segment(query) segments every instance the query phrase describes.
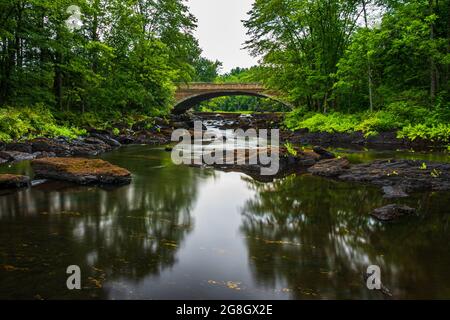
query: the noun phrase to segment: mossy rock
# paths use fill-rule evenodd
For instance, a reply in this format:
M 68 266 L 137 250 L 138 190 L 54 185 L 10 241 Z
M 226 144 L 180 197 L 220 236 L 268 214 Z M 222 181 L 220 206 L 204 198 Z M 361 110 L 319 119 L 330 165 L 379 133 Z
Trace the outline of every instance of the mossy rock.
M 32 161 L 32 167 L 37 178 L 53 179 L 72 182 L 84 185 L 100 184 L 113 185 L 120 185 L 129 184 L 131 181 L 131 173 L 127 170 L 100 159 L 70 158 L 44 158 Z

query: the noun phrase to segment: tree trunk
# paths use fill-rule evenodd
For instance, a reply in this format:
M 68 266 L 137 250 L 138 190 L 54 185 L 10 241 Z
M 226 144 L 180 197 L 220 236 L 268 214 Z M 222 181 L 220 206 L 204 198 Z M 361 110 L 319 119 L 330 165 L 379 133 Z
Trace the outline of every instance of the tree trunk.
M 54 72 L 55 72 L 54 79 L 54 93 L 57 106 L 61 111 L 63 111 L 62 98 L 62 77 L 63 77 L 61 68 L 60 66 L 62 62 L 62 54 L 58 52 L 57 51 L 55 59 Z
M 430 95 L 431 101 L 434 105 L 435 99 L 436 101 L 437 85 L 437 75 L 436 64 L 433 56 L 431 56 L 430 59 Z M 430 27 L 430 40 L 433 41 L 435 36 L 435 26 L 433 22 Z M 433 14 L 434 12 L 434 0 L 429 0 L 430 13 Z
M 373 112 L 374 108 L 373 107 L 373 86 L 372 73 L 371 62 L 368 50 L 367 49 L 367 54 L 366 52 L 367 58 L 368 80 L 369 93 L 370 111 L 371 112 Z M 369 28 L 367 16 L 366 4 L 367 4 L 365 0 L 362 1 L 364 15 L 365 25 L 367 29 Z

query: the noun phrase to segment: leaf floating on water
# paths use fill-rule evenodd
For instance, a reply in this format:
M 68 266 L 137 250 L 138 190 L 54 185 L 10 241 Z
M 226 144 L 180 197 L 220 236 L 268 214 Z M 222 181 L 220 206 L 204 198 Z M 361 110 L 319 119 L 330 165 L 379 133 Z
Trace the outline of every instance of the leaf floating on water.
M 229 289 L 230 289 L 239 291 L 243 289 L 240 287 L 241 283 L 242 282 L 228 281 L 226 282 L 222 281 L 208 280 L 208 284 L 213 285 L 217 285 L 226 287 Z
M 28 268 L 24 268 L 16 267 L 12 265 L 7 265 L 5 264 L 0 266 L 1 268 L 2 269 L 9 272 L 14 271 L 29 271 L 29 269 Z
M 101 288 L 103 287 L 102 283 L 103 282 L 99 280 L 92 277 L 89 277 L 88 280 L 96 286 L 94 287 Z
M 236 290 L 240 290 L 242 289 L 238 286 L 242 283 L 238 282 L 228 281 L 227 283 L 227 287 L 230 289 Z

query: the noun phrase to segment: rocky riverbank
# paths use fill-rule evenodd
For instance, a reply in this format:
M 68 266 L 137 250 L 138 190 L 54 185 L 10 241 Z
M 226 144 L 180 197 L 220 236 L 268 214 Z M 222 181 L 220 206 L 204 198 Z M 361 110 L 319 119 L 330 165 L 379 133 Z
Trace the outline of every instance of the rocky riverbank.
M 299 174 L 308 173 L 338 180 L 372 184 L 380 187 L 386 198 L 396 198 L 407 197 L 409 193 L 423 191 L 450 191 L 450 164 L 446 164 L 407 160 L 377 160 L 370 163 L 352 165 L 346 158 L 337 158 L 323 147 L 305 148 L 300 145 L 315 144 L 325 146 L 348 143 L 352 146 L 364 146 L 370 141 L 375 144 L 394 147 L 405 146 L 404 142 L 398 142 L 392 133 L 386 133 L 377 138 L 365 138 L 357 132 L 353 135 L 329 134 L 312 134 L 307 132 L 282 133 L 282 139 L 293 144 L 289 149 L 283 146 L 278 151 L 280 169 L 275 176 L 261 176 L 261 165 L 248 164 L 250 154 L 246 152 L 244 164 L 237 161 L 230 164 L 214 165 L 215 169 L 243 172 L 260 181 L 270 181 L 294 173 Z M 164 145 L 169 143 L 173 130 L 181 128 L 192 132 L 196 119 L 204 122 L 203 130 L 208 126 L 230 129 L 241 127 L 264 128 L 277 128 L 281 122 L 281 114 L 262 115 L 211 114 L 195 115 L 186 115 L 173 116 L 168 120 L 156 118 L 152 123 L 137 123 L 130 129 L 122 129 L 120 134 L 115 135 L 110 132 L 91 129 L 88 136 L 71 140 L 64 138 L 38 138 L 30 140 L 5 144 L 0 144 L 0 164 L 4 163 L 31 160 L 39 176 L 45 178 L 66 180 L 86 184 L 93 182 L 100 183 L 127 183 L 129 175 L 122 179 L 106 179 L 103 174 L 90 174 L 86 168 L 90 166 L 86 163 L 81 175 L 73 175 L 73 168 L 64 172 L 60 170 L 64 164 L 74 164 L 72 158 L 87 157 L 91 158 L 128 144 Z M 17 188 L 29 185 L 29 180 L 19 177 L 3 176 L 2 187 Z M 52 162 L 50 158 L 62 158 L 71 158 L 61 161 Z M 256 155 L 260 152 L 267 154 L 267 150 L 259 150 Z

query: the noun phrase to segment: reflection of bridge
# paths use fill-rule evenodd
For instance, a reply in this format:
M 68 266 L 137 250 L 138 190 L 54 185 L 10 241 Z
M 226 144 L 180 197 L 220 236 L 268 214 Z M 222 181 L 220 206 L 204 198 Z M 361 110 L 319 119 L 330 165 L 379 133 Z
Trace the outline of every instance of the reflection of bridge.
M 183 113 L 202 102 L 214 98 L 224 96 L 232 96 L 243 95 L 260 97 L 265 98 L 270 98 L 276 100 L 277 94 L 266 90 L 261 84 L 255 83 L 188 83 L 190 84 L 179 85 L 176 92 L 175 97 L 176 102 L 172 113 L 179 114 Z

